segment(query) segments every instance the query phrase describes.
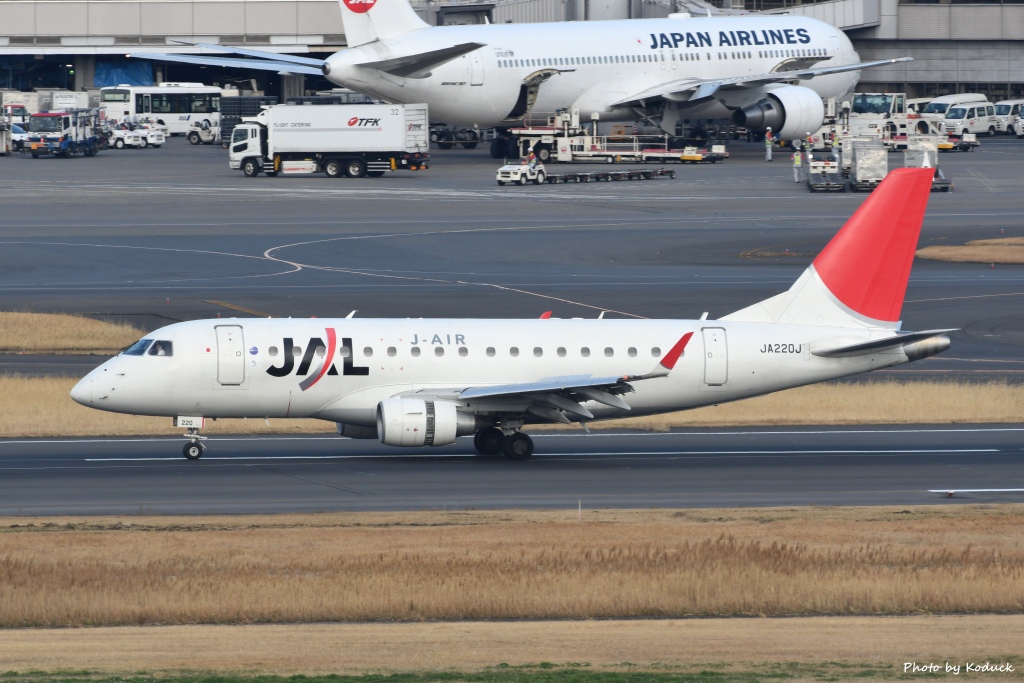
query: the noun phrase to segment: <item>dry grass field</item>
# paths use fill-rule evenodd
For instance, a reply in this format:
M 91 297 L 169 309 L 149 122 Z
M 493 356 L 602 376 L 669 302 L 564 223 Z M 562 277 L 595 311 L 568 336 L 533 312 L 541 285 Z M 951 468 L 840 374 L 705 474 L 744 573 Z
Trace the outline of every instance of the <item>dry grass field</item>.
M 82 629 L 11 629 L 1 632 L 0 664 L 6 671 L 92 671 L 94 675 L 18 676 L 16 681 L 142 683 L 187 681 L 225 683 L 260 675 L 259 683 L 272 683 L 263 676 L 373 675 L 367 683 L 520 683 L 654 683 L 787 681 L 908 680 L 902 674 L 905 663 L 956 663 L 962 671 L 951 680 L 1019 680 L 1020 673 L 969 675 L 964 664 L 1012 661 L 1021 672 L 1020 635 L 1024 630 L 1024 615 L 912 616 L 896 617 L 817 617 L 762 619 L 619 620 L 494 622 L 490 621 L 220 626 L 106 627 Z M 351 683 L 333 678 L 324 683 Z M 157 676 L 128 673 L 159 672 Z M 394 672 L 416 672 L 407 677 Z
M 1024 391 L 1003 381 L 975 384 L 960 382 L 867 382 L 853 384 L 823 384 L 803 387 L 749 400 L 666 415 L 594 423 L 591 428 L 662 430 L 678 427 L 765 425 L 939 423 L 999 423 L 1024 421 Z M 0 375 L 0 437 L 87 436 L 114 436 L 179 434 L 181 430 L 172 427 L 170 418 L 140 417 L 108 413 L 79 406 L 68 395 L 77 378 L 30 378 Z M 258 419 L 209 421 L 204 434 L 229 434 L 333 433 L 335 424 L 316 420 Z
M 0 312 L 0 353 L 51 353 L 111 355 L 140 338 L 144 332 L 128 324 L 115 324 L 72 315 L 10 312 Z
M 966 612 L 1019 613 L 1024 610 L 1024 507 L 939 507 L 915 508 L 671 511 L 590 511 L 578 522 L 575 512 L 453 512 L 252 517 L 47 520 L 7 519 L 0 522 L 0 627 L 512 619 L 887 614 Z
M 932 260 L 955 262 L 1002 264 L 1024 264 L 1024 237 L 976 240 L 970 241 L 964 245 L 956 246 L 931 246 L 920 249 L 916 252 L 916 257 Z

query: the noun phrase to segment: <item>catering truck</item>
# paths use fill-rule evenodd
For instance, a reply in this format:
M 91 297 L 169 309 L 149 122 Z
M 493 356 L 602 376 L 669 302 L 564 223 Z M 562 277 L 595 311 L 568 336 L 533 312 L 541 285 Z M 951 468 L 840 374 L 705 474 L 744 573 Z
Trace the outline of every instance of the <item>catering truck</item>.
M 266 106 L 256 117 L 245 118 L 233 129 L 230 145 L 229 166 L 252 178 L 262 172 L 268 175 L 323 172 L 330 177 L 379 177 L 392 170 L 423 170 L 428 168 L 429 123 L 426 104 L 348 105 L 324 105 L 314 106 L 294 104 Z

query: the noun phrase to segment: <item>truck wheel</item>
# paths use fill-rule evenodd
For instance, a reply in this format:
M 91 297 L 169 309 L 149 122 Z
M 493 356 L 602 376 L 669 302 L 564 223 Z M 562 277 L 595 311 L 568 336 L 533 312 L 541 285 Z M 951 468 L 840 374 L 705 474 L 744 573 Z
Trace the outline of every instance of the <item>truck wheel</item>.
M 117 138 L 114 143 L 114 147 L 118 149 L 122 149 L 125 147 L 125 143 L 123 139 L 124 138 Z
M 345 172 L 348 177 L 353 178 L 361 178 L 366 176 L 366 163 L 359 159 L 351 159 L 345 165 Z
M 500 159 L 504 158 L 507 145 L 503 138 L 497 137 L 492 140 L 490 144 L 490 155 L 492 159 Z
M 242 163 L 242 170 L 246 177 L 256 177 L 260 171 L 260 166 L 255 159 L 249 158 L 251 159 L 245 159 Z
M 454 143 L 447 141 L 443 141 L 439 140 L 437 143 L 438 148 L 442 150 L 448 150 L 452 149 Z
M 505 185 L 505 181 L 498 180 L 497 183 L 499 186 L 503 186 Z
M 148 142 L 146 138 L 141 138 L 139 148 L 142 149 L 146 148 L 148 146 Z
M 541 163 L 549 163 L 551 155 L 551 151 L 549 147 L 544 146 L 540 146 L 534 149 L 537 160 Z
M 187 138 L 188 142 L 193 145 L 200 145 L 202 141 L 201 141 L 200 137 L 197 132 L 193 131 L 188 133 Z
M 990 126 L 988 130 L 988 136 L 993 138 L 996 134 L 996 130 L 994 126 Z
M 278 171 L 267 171 L 266 174 L 269 177 L 275 177 L 278 175 Z
M 334 160 L 329 160 L 324 166 L 324 171 L 327 176 L 333 178 L 341 177 L 343 171 L 341 162 Z
M 366 176 L 373 178 L 377 178 L 381 177 L 385 175 L 385 171 L 367 171 Z
M 535 185 L 542 185 L 545 181 L 545 174 L 541 170 L 533 181 Z
M 468 142 L 462 142 L 461 144 L 464 149 L 474 149 L 478 146 L 476 141 L 470 141 Z
M 521 176 L 517 179 L 516 183 L 521 186 L 525 186 L 527 183 L 527 179 L 525 175 L 519 175 Z

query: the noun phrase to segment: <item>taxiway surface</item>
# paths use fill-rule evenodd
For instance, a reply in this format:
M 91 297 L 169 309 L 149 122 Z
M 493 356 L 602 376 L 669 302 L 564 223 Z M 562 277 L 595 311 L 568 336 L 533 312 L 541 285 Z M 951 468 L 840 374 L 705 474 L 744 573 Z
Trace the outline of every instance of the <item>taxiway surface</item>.
M 628 316 L 694 318 L 706 311 L 715 318 L 786 289 L 865 197 L 858 194 L 813 194 L 793 182 L 788 162 L 764 163 L 759 144 L 731 143 L 732 159 L 717 165 L 676 165 L 677 180 L 512 187 L 496 187 L 493 162 L 484 149 L 435 152 L 433 168 L 423 173 L 401 172 L 380 179 L 336 180 L 318 176 L 248 178 L 227 168 L 226 151 L 174 138 L 162 149 L 108 151 L 93 159 L 4 158 L 5 182 L 0 188 L 0 310 L 57 311 L 128 320 L 148 330 L 180 320 L 222 316 L 343 316 L 356 309 L 360 317 L 535 317 L 547 309 L 562 317 Z M 899 372 L 964 377 L 1024 377 L 1024 267 L 940 263 L 917 260 L 903 313 L 906 329 L 958 328 L 950 352 Z M 942 168 L 956 183 L 955 194 L 932 194 L 921 244 L 959 244 L 971 239 L 1024 235 L 1019 187 L 1024 141 L 1001 137 L 983 140 L 978 152 L 941 155 Z M 5 356 L 0 372 L 46 372 L 46 360 Z M 59 373 L 81 374 L 81 359 Z
M 179 455 L 182 439 L 0 440 L 0 516 L 258 513 L 493 508 L 601 508 L 779 506 L 804 505 L 906 505 L 948 502 L 1020 502 L 1024 497 L 1023 426 L 994 426 L 689 430 L 670 433 L 537 433 L 535 457 L 524 462 L 474 455 L 467 438 L 447 448 L 396 450 L 372 441 L 343 440 L 336 437 L 257 438 L 211 438 L 202 460 L 189 462 Z M 1018 493 L 960 494 L 948 499 L 928 489 L 1021 489 Z

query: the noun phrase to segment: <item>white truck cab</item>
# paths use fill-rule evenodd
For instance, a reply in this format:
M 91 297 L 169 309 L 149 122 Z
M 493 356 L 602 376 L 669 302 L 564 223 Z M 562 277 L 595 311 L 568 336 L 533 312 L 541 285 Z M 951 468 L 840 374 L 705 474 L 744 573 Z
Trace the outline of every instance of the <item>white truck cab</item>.
M 1008 100 L 1000 101 L 995 104 L 995 124 L 997 132 L 1021 136 L 1023 132 L 1019 130 L 1018 117 L 1024 113 L 1024 99 Z
M 982 134 L 994 136 L 996 132 L 995 113 L 995 108 L 993 104 L 982 102 L 974 102 L 962 104 L 951 105 L 946 112 L 944 123 L 947 134 L 959 136 L 970 133 L 975 135 Z

